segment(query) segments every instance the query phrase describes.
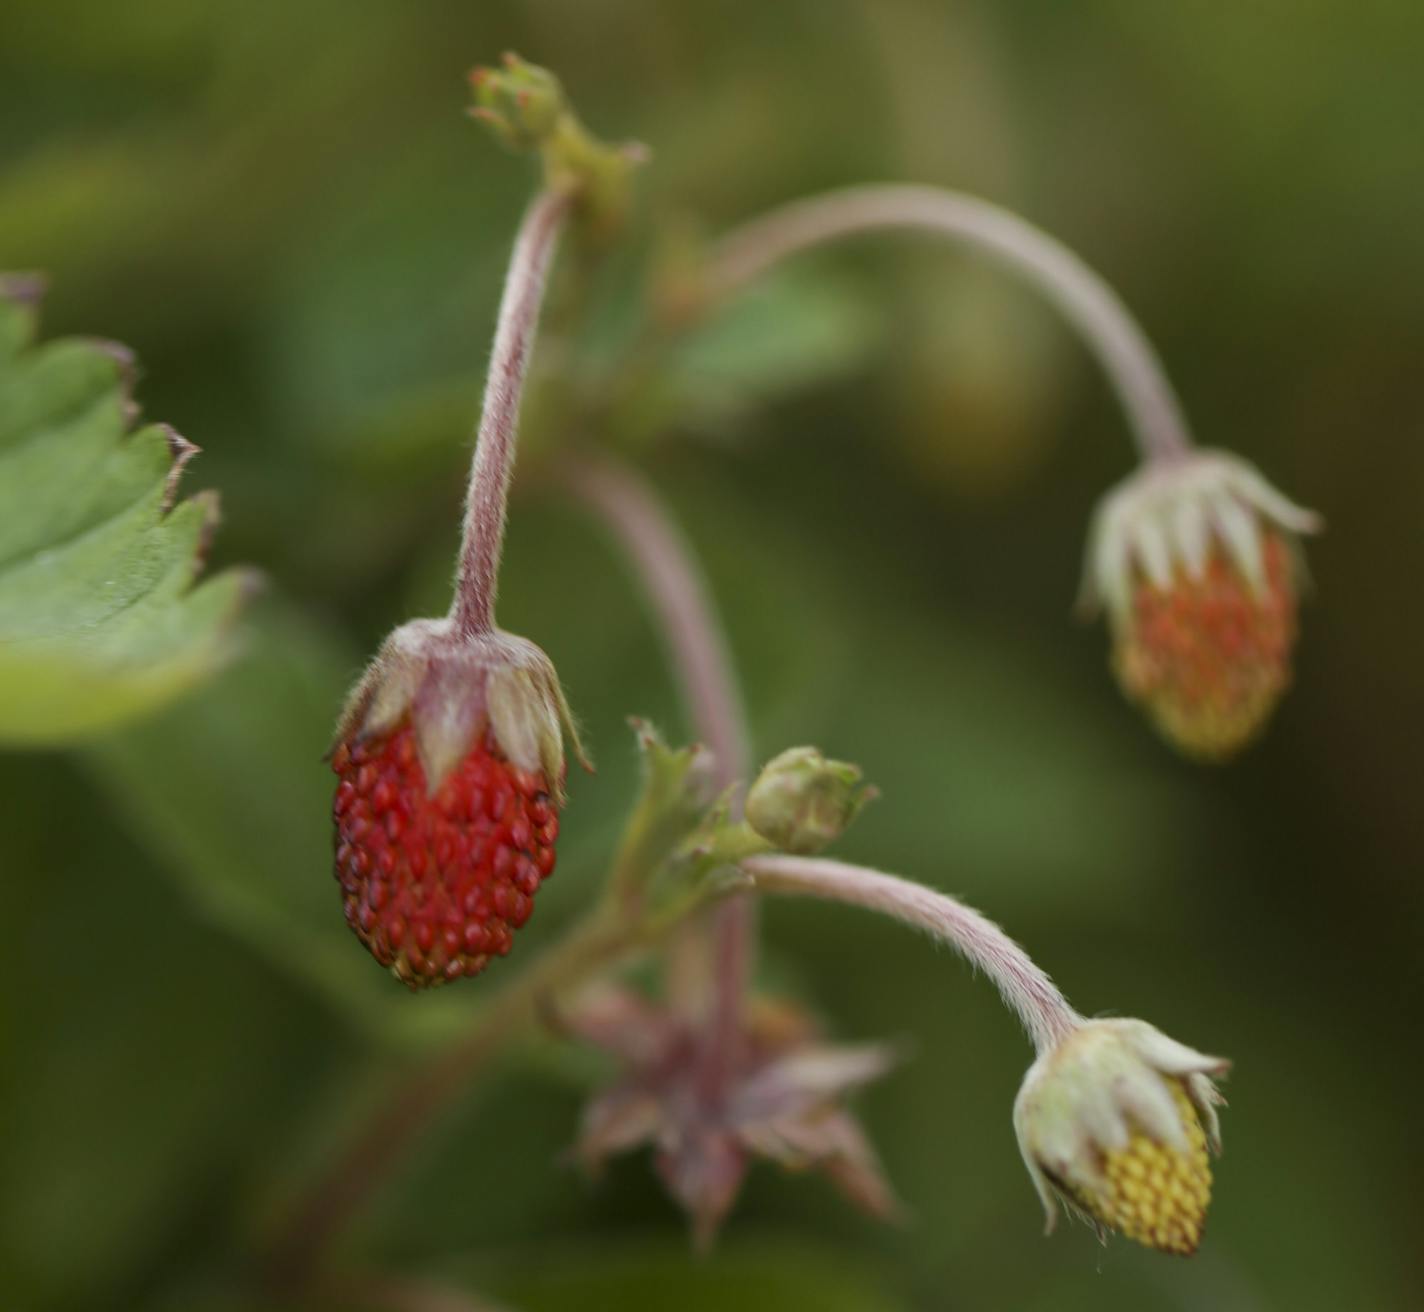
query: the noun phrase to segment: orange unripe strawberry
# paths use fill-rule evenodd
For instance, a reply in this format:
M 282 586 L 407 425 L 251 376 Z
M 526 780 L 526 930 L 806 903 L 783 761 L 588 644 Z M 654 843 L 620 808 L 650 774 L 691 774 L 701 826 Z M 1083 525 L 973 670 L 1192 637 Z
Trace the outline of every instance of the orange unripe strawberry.
M 1196 452 L 1148 465 L 1107 495 L 1095 516 L 1083 594 L 1090 606 L 1105 605 L 1113 638 L 1113 668 L 1128 699 L 1141 704 L 1164 735 L 1186 754 L 1213 762 L 1230 757 L 1260 732 L 1289 683 L 1302 569 L 1297 537 L 1320 527 L 1316 516 L 1283 498 L 1250 465 L 1220 452 Z
M 1199 577 L 1178 566 L 1166 590 L 1140 574 L 1133 590 L 1130 619 L 1116 629 L 1113 653 L 1114 670 L 1128 698 L 1142 704 L 1164 735 L 1189 754 L 1209 761 L 1227 758 L 1251 740 L 1263 727 L 1291 680 L 1290 658 L 1297 631 L 1294 565 L 1289 548 L 1275 531 L 1266 530 L 1261 537 L 1263 582 L 1255 588 L 1223 550 L 1213 548 Z

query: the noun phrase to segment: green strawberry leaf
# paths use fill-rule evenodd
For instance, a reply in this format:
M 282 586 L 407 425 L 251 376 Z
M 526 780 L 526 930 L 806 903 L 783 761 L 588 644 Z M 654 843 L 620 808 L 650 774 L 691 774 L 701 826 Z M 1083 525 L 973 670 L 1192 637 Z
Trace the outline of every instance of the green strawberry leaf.
M 689 407 L 695 423 L 714 427 L 759 406 L 820 386 L 862 368 L 883 339 L 885 318 L 859 281 L 820 272 L 812 276 L 802 272 L 782 272 L 740 293 L 712 313 L 672 347 L 669 371 L 682 403 Z
M 193 587 L 217 519 L 217 497 L 209 493 L 175 504 L 178 476 L 198 449 L 165 425 L 148 425 L 130 433 L 132 361 L 123 347 L 76 338 L 32 345 L 37 279 L 0 278 L 0 744 L 40 746 L 77 741 L 166 703 L 213 671 L 231 649 L 231 625 L 252 583 L 252 573 L 234 569 Z
M 739 438 L 752 428 L 759 411 L 851 376 L 867 367 L 885 341 L 887 323 L 883 312 L 858 278 L 793 271 L 777 273 L 711 308 L 701 320 L 664 335 L 647 376 L 616 399 L 606 421 L 607 429 L 632 448 L 650 444 L 674 432 L 712 439 Z M 619 332 L 636 331 L 636 320 L 630 325 L 612 325 L 604 335 L 616 339 Z

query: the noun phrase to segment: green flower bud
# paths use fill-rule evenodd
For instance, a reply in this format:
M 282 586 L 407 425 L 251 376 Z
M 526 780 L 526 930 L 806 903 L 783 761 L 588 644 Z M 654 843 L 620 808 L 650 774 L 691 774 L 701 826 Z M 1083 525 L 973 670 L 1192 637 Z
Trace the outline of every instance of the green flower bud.
M 841 835 L 865 804 L 876 795 L 876 790 L 862 783 L 862 773 L 856 765 L 827 759 L 812 747 L 796 747 L 783 752 L 765 766 L 751 788 L 746 801 L 745 818 L 754 830 L 783 851 L 804 855 L 820 851 Z
M 476 101 L 472 114 L 488 126 L 502 143 L 514 150 L 535 149 L 543 145 L 553 133 L 567 107 L 559 80 L 549 71 L 529 63 L 511 53 L 505 55 L 501 68 L 476 68 L 469 77 Z
M 547 185 L 572 192 L 582 231 L 595 245 L 611 237 L 620 229 L 631 202 L 631 180 L 634 169 L 646 159 L 646 149 L 633 143 L 609 144 L 588 133 L 569 102 L 558 78 L 552 72 L 507 53 L 501 66 L 476 68 L 469 76 L 475 103 L 469 112 L 511 150 L 534 153 L 541 157 Z

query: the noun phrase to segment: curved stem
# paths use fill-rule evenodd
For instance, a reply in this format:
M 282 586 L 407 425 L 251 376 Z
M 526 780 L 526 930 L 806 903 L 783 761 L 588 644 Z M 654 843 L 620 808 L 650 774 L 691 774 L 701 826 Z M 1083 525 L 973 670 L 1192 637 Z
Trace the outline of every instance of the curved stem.
M 528 363 L 536 334 L 547 275 L 572 198 L 567 190 L 550 187 L 539 194 L 524 215 L 506 276 L 484 395 L 483 406 L 468 488 L 463 536 L 451 617 L 460 633 L 472 636 L 493 630 L 497 578 L 504 536 L 507 496 L 514 463 L 519 412 Z
M 992 979 L 1006 1004 L 1015 1012 L 1040 1054 L 1053 1047 L 1077 1027 L 1082 1019 L 1048 977 L 1002 929 L 978 912 L 946 894 L 902 878 L 863 867 L 826 859 L 777 855 L 747 858 L 741 865 L 761 892 L 820 897 L 880 912 L 925 931 L 950 946 Z
M 1179 456 L 1193 446 L 1182 409 L 1160 360 L 1137 321 L 1111 287 L 1077 255 L 1053 237 L 1009 211 L 975 197 L 931 186 L 886 184 L 852 187 L 784 205 L 726 235 L 713 250 L 707 288 L 713 296 L 728 295 L 789 256 L 837 239 L 885 229 L 915 229 L 976 247 L 1021 273 L 1053 299 L 1099 359 L 1126 412 L 1144 460 Z

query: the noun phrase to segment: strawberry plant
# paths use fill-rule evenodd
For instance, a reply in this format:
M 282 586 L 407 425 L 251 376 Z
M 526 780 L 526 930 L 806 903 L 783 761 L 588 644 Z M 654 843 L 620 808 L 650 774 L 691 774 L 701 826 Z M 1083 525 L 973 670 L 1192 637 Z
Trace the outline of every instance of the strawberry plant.
M 591 132 L 550 71 L 511 56 L 472 75 L 472 118 L 538 170 L 505 270 L 465 497 L 401 611 L 382 610 L 367 664 L 324 623 L 332 610 L 361 614 L 368 585 L 419 541 L 430 509 L 402 484 L 448 446 L 452 393 L 437 387 L 398 412 L 401 441 L 350 428 L 333 463 L 291 496 L 299 558 L 332 561 L 333 595 L 312 595 L 295 566 L 260 590 L 246 565 L 203 572 L 218 520 L 215 495 L 182 498 L 177 481 L 198 448 L 162 424 L 135 428 L 134 362 L 123 348 L 91 340 L 32 341 L 39 283 L 16 275 L 0 283 L 0 743 L 22 749 L 65 747 L 129 826 L 179 877 L 185 905 L 273 968 L 286 1005 L 336 1018 L 348 1061 L 254 1165 L 222 1291 L 257 1305 L 435 1307 L 448 1292 L 404 1271 L 401 1244 L 364 1246 L 423 1154 L 444 1153 L 452 1111 L 523 1051 L 572 1086 L 563 1151 L 592 1178 L 622 1154 L 642 1152 L 703 1253 L 738 1226 L 737 1205 L 755 1175 L 814 1173 L 879 1224 L 915 1210 L 853 1103 L 867 1089 L 917 1080 L 894 1036 L 847 1042 L 763 948 L 763 915 L 805 916 L 812 901 L 926 934 L 992 984 L 1034 1051 L 1009 1120 L 1050 1231 L 1064 1213 L 1166 1255 L 1192 1256 L 1205 1243 L 1228 1060 L 1178 1041 L 1145 1021 L 1083 1015 L 1019 941 L 936 883 L 882 870 L 950 826 L 935 806 L 907 819 L 870 771 L 808 745 L 797 698 L 844 655 L 835 623 L 816 629 L 815 600 L 775 577 L 795 546 L 708 570 L 697 531 L 660 487 L 665 465 L 696 437 L 735 441 L 757 417 L 825 384 L 851 390 L 883 361 L 884 316 L 864 289 L 804 272 L 811 251 L 879 237 L 952 245 L 1046 299 L 1100 367 L 1125 417 L 1140 465 L 1104 497 L 1090 524 L 1083 602 L 1107 614 L 1114 674 L 1168 744 L 1194 763 L 1234 758 L 1263 732 L 1289 683 L 1304 577 L 1302 540 L 1321 525 L 1241 457 L 1198 448 L 1159 354 L 1115 290 L 1073 250 L 1014 212 L 969 194 L 921 184 L 857 185 L 787 201 L 713 239 L 705 222 L 644 216 L 640 188 L 656 157 Z M 1021 778 L 1030 747 L 1072 734 L 1041 732 L 1036 695 L 960 650 L 933 650 L 924 663 L 963 674 L 1001 712 L 957 768 Z M 886 678 L 840 679 L 845 713 L 943 744 L 958 731 Z M 771 711 L 747 713 L 759 692 L 738 674 L 740 648 L 758 640 L 783 659 Z M 828 511 L 819 553 L 832 576 L 876 569 L 875 545 L 846 539 Z M 546 609 L 504 547 L 525 516 L 529 557 L 545 554 Z M 921 657 L 893 616 L 865 645 L 906 669 Z M 735 552 L 753 517 L 716 496 L 715 550 Z M 605 646 L 566 688 L 561 647 L 573 632 Z M 572 507 L 598 528 L 624 572 L 568 537 Z M 744 589 L 760 635 L 724 623 L 718 591 Z M 451 1195 L 519 1187 L 453 1167 L 441 1179 Z M 344 503 L 336 530 L 307 529 L 307 507 L 326 494 Z M 884 941 L 866 928 L 866 946 L 839 973 L 868 980 Z M 1101 966 L 1129 1007 L 1144 974 Z M 172 989 L 203 970 L 175 946 Z M 1029 806 L 1006 824 L 1029 847 L 1037 822 Z M 1191 959 L 1151 964 L 1184 986 Z M 1034 1245 L 1034 1218 L 1019 1206 L 1012 1221 Z M 816 469 L 797 467 L 787 482 L 814 488 Z M 632 716 L 632 749 L 614 722 Z

